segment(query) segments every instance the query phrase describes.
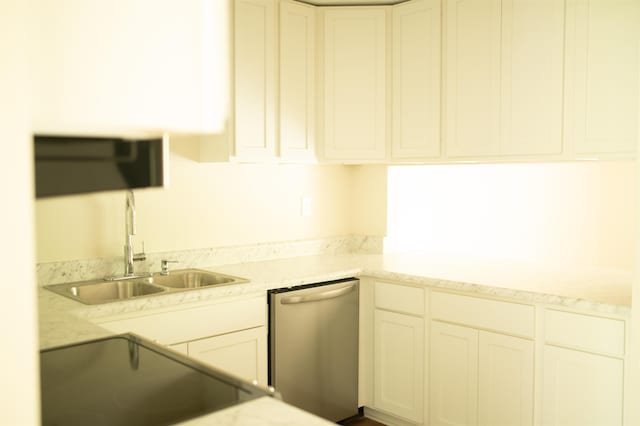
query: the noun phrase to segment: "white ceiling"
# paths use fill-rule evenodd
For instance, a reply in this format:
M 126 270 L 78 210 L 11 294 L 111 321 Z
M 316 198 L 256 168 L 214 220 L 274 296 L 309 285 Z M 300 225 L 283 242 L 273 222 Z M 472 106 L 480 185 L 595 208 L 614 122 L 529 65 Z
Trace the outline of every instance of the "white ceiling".
M 409 0 L 297 0 L 297 1 L 318 6 L 349 6 L 380 5 L 385 5 L 396 4 L 404 2 Z

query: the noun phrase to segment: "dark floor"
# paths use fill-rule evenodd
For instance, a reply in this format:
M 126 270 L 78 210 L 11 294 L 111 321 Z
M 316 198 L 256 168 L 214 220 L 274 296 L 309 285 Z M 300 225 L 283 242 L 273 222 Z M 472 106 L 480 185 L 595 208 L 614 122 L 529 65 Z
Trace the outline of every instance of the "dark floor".
M 384 424 L 370 419 L 363 416 L 355 417 L 339 422 L 339 424 L 349 426 L 384 426 Z

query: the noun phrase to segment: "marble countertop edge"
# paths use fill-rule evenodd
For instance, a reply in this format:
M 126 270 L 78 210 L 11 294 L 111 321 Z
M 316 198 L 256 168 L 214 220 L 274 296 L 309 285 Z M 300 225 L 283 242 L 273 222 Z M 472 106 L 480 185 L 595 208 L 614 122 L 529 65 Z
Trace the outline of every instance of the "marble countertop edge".
M 182 292 L 98 305 L 85 305 L 41 288 L 39 292 L 41 326 L 45 326 L 42 335 L 55 330 L 48 325 L 56 321 L 56 315 L 66 315 L 78 321 L 84 320 L 88 322 L 115 315 L 169 308 L 173 306 L 202 303 L 223 298 L 253 294 L 264 294 L 267 290 L 346 278 L 370 276 L 377 279 L 403 282 L 439 289 L 465 292 L 482 296 L 508 299 L 519 302 L 552 305 L 597 313 L 630 316 L 630 284 L 607 285 L 606 280 L 592 288 L 580 289 L 580 280 L 554 280 L 534 279 L 510 280 L 503 275 L 493 284 L 486 284 L 492 280 L 491 273 L 477 280 L 457 278 L 453 279 L 443 278 L 444 273 L 432 273 L 422 264 L 411 267 L 384 264 L 388 258 L 383 255 L 351 255 L 327 255 L 300 257 L 267 261 L 238 263 L 207 268 L 202 268 L 246 278 L 250 282 Z M 611 299 L 623 303 L 611 303 Z

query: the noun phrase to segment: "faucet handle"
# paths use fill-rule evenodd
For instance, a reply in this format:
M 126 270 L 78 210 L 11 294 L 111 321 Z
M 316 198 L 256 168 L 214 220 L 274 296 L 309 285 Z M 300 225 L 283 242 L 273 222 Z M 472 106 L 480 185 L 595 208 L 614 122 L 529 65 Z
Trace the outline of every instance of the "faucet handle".
M 140 261 L 144 261 L 146 260 L 146 256 L 144 244 L 144 240 L 142 243 L 142 251 L 138 253 L 135 253 L 135 252 L 132 254 L 134 263 L 135 262 Z
M 169 263 L 179 263 L 179 261 L 175 260 L 163 260 L 165 259 L 161 260 L 161 275 L 168 275 L 169 273 Z

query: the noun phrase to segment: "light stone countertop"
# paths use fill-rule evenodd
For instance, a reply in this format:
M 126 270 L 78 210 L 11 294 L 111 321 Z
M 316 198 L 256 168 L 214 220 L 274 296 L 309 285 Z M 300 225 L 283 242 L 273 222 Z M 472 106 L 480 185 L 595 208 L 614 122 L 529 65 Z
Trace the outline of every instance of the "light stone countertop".
M 109 336 L 114 334 L 96 325 L 91 321 L 113 315 L 168 307 L 248 294 L 263 294 L 266 290 L 357 276 L 368 276 L 384 280 L 398 281 L 435 288 L 463 291 L 473 294 L 499 297 L 526 303 L 538 303 L 625 317 L 630 317 L 632 272 L 611 270 L 589 270 L 547 265 L 543 266 L 496 259 L 453 259 L 430 255 L 405 253 L 393 255 L 342 254 L 309 256 L 225 265 L 208 268 L 217 272 L 246 278 L 251 282 L 142 298 L 99 305 L 85 305 L 39 287 L 39 320 L 41 349 Z M 322 424 L 322 420 L 314 417 L 301 421 L 289 406 L 278 401 L 261 399 L 224 410 L 187 423 L 195 425 L 221 424 L 240 425 L 263 424 L 267 425 Z M 262 411 L 268 417 L 267 422 L 261 416 Z
M 269 397 L 263 397 L 258 399 L 241 403 L 213 413 L 178 424 L 182 426 L 297 426 L 304 425 L 307 426 L 315 426 L 336 425 L 310 413 L 287 404 L 279 400 Z
M 630 316 L 632 273 L 627 271 L 587 270 L 535 265 L 510 261 L 441 258 L 418 254 L 375 255 L 345 254 L 309 256 L 218 266 L 210 269 L 218 272 L 250 279 L 249 283 L 215 287 L 98 305 L 86 305 L 58 295 L 43 288 L 39 289 L 40 348 L 47 348 L 105 336 L 111 333 L 93 324 L 92 320 L 120 314 L 175 306 L 181 304 L 203 302 L 224 297 L 264 293 L 267 289 L 279 288 L 356 276 L 369 276 L 380 279 L 398 281 L 444 289 L 464 291 L 473 294 L 500 297 L 520 302 L 550 304 L 611 315 Z

